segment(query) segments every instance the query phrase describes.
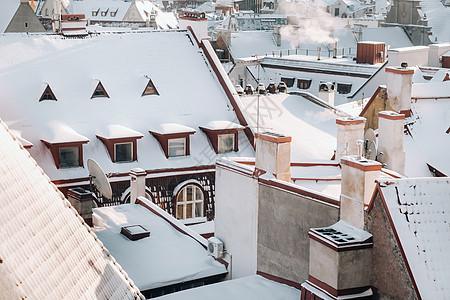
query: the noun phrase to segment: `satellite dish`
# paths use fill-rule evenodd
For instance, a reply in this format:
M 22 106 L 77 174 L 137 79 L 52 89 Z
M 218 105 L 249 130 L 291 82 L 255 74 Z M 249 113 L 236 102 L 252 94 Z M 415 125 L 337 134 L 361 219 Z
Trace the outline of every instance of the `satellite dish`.
M 87 161 L 87 165 L 89 172 L 90 175 L 92 179 L 92 183 L 103 196 L 107 199 L 111 199 L 112 197 L 112 189 L 110 184 L 105 174 L 102 169 L 96 161 L 92 159 L 88 159 Z
M 377 155 L 376 135 L 373 129 L 369 128 L 370 129 L 367 129 L 364 135 L 365 145 L 364 147 L 365 151 L 365 157 L 371 160 L 375 160 Z

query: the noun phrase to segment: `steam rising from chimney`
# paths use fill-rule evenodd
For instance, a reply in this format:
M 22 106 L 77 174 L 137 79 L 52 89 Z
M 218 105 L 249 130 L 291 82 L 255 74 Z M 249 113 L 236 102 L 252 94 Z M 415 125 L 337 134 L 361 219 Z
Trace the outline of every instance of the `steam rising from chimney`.
M 333 44 L 339 40 L 333 37 L 334 28 L 342 28 L 346 25 L 342 18 L 336 18 L 327 13 L 324 8 L 316 6 L 310 1 L 301 0 L 297 2 L 289 2 L 286 0 L 281 0 L 278 5 L 277 12 L 286 14 L 293 17 L 287 17 L 296 24 L 292 25 L 283 26 L 280 31 L 282 38 L 290 41 L 291 47 L 296 48 L 302 43 Z

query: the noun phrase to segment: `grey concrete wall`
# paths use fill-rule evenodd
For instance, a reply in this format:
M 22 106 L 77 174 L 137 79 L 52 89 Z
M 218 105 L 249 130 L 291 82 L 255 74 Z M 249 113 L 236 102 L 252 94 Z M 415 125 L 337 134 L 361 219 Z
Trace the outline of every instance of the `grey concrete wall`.
M 411 280 L 408 274 L 407 269 L 402 257 L 401 253 L 379 195 L 375 199 L 372 210 L 366 216 L 366 222 L 367 226 L 366 230 L 373 234 L 373 248 L 371 285 L 376 288 L 377 292 L 374 299 L 418 299 Z
M 309 271 L 309 254 L 310 248 L 308 234 L 309 228 L 330 226 L 339 220 L 339 209 L 298 195 L 269 186 L 259 184 L 259 200 L 258 217 L 257 270 L 263 272 L 302 284 L 308 277 Z
M 5 32 L 46 32 L 43 26 L 33 11 L 30 5 L 26 2 L 27 3 L 21 3 L 18 9 L 8 26 L 5 30 Z

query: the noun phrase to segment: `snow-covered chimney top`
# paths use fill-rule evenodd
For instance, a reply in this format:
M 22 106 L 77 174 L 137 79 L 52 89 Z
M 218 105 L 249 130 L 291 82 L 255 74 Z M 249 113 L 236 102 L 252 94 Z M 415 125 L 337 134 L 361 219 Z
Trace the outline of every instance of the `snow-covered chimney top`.
M 379 113 L 378 147 L 377 160 L 385 164 L 387 168 L 404 175 L 405 167 L 405 153 L 403 148 L 404 134 L 404 123 L 405 115 L 390 111 L 383 111 Z
M 341 164 L 342 168 L 341 175 L 341 184 L 340 209 L 341 219 L 352 225 L 362 229 L 364 228 L 364 207 L 369 204 L 373 192 L 376 185 L 375 181 L 380 175 L 382 166 L 381 163 L 363 158 L 360 159 L 356 156 L 346 156 L 341 158 Z
M 364 140 L 364 130 L 366 119 L 362 117 L 342 117 L 336 119 L 336 123 L 338 128 L 337 137 L 337 145 L 335 158 L 339 163 L 340 157 L 347 155 L 356 155 L 358 152 L 358 148 L 356 142 L 358 140 Z
M 278 179 L 290 182 L 291 175 L 290 174 L 290 155 L 292 138 L 289 136 L 285 136 L 280 134 L 268 132 L 256 133 L 256 148 L 255 169 L 256 173 L 271 173 Z
M 335 90 L 335 86 L 333 83 L 329 82 L 324 82 L 319 85 L 319 88 L 318 97 L 323 100 L 327 103 L 333 106 L 334 106 Z
M 402 67 L 386 67 L 387 77 L 387 95 L 390 103 L 393 109 L 398 112 L 402 113 L 409 117 L 410 116 L 411 102 L 412 77 L 414 73 L 414 69 L 408 68 L 406 63 L 402 63 Z

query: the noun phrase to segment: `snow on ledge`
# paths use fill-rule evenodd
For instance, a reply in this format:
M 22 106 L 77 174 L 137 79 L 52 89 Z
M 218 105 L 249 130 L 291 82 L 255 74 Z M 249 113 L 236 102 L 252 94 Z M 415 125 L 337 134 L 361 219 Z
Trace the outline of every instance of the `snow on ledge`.
M 200 126 L 206 129 L 213 130 L 233 129 L 244 129 L 245 127 L 239 124 L 233 122 L 227 121 L 211 121 L 204 126 Z
M 166 134 L 185 133 L 195 133 L 196 131 L 195 129 L 190 127 L 175 123 L 165 123 L 159 125 L 149 131 L 161 134 Z
M 107 139 L 124 138 L 128 138 L 132 137 L 141 138 L 145 135 L 137 131 L 128 128 L 121 125 L 112 124 L 107 126 L 106 130 L 105 130 L 97 135 L 101 137 Z

